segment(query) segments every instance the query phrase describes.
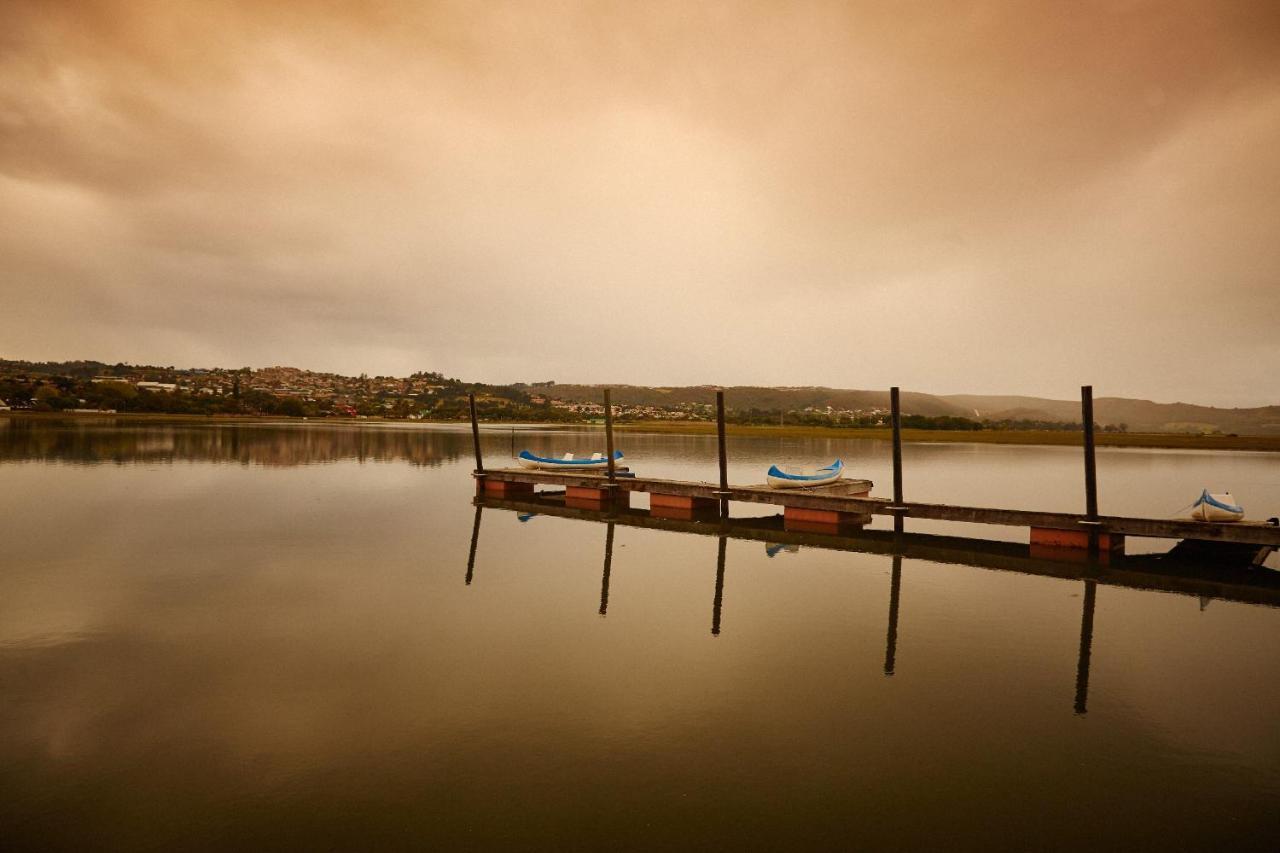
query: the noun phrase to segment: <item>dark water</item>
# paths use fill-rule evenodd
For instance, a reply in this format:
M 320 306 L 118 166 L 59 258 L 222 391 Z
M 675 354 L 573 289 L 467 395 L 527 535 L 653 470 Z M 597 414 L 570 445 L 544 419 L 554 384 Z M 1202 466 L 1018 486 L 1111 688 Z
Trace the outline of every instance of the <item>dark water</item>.
M 1273 849 L 1280 822 L 1280 610 L 1266 606 L 915 559 L 805 547 L 768 556 L 764 542 L 727 539 L 707 537 L 484 509 L 470 578 L 466 572 L 474 521 L 469 434 L 448 429 L 0 421 L 0 849 L 654 849 Z M 906 490 L 911 498 L 1077 511 L 1081 460 L 1071 448 L 908 445 Z M 1103 512 L 1169 516 L 1205 487 L 1230 488 L 1255 516 L 1280 512 L 1280 456 L 1119 450 L 1098 453 Z M 843 455 L 852 472 L 888 484 L 888 452 L 878 442 L 731 440 L 734 482 L 760 482 L 764 463 Z M 714 478 L 714 442 L 699 438 L 627 435 L 621 446 L 643 474 Z M 517 432 L 515 446 L 554 451 L 595 449 L 589 435 Z M 1019 531 L 922 524 L 921 530 L 1019 539 Z M 485 435 L 491 465 L 510 455 L 511 434 Z M 1082 656 L 1082 618 L 1093 619 Z

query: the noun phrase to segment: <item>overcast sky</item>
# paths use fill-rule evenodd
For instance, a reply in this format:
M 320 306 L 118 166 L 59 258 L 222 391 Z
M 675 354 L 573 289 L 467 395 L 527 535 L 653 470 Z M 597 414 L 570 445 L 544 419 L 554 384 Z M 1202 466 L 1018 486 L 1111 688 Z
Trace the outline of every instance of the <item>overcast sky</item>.
M 0 12 L 0 358 L 93 358 L 191 366 L 293 365 L 353 374 L 438 370 L 472 380 L 815 385 L 1073 397 L 1088 382 L 1101 394 L 1234 405 L 1280 404 L 1280 4 L 1222 2 L 608 3 L 71 2 L 4 0 Z

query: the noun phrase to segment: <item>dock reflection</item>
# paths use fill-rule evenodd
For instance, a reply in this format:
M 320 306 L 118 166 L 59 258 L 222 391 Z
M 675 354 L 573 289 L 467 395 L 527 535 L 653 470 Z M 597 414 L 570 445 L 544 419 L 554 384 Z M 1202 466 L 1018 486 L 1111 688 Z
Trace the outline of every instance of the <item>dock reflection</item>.
M 1084 589 L 1073 704 L 1074 714 L 1087 714 L 1097 589 L 1100 584 L 1222 599 L 1280 607 L 1280 579 L 1274 571 L 1227 571 L 1210 565 L 1201 569 L 1181 563 L 1161 564 L 1159 557 L 1121 557 L 1104 564 L 1072 560 L 1059 563 L 1029 556 L 1029 546 L 1008 542 L 867 530 L 838 534 L 814 534 L 784 530 L 782 516 L 744 519 L 679 520 L 653 517 L 643 510 L 624 508 L 594 510 L 566 507 L 560 495 L 535 496 L 517 501 L 477 497 L 465 582 L 472 583 L 484 507 L 603 523 L 606 529 L 598 614 L 607 616 L 616 525 L 717 537 L 717 551 L 711 622 L 711 636 L 719 637 L 722 629 L 728 539 L 739 539 L 777 544 L 886 555 L 892 560 L 883 669 L 886 678 L 898 673 L 897 658 L 904 558 L 1084 581 Z

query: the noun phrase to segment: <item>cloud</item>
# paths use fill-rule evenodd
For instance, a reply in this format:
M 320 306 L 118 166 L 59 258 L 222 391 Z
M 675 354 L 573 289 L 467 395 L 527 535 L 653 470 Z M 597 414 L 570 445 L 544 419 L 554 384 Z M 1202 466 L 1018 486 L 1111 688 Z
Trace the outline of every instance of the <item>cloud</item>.
M 1279 214 L 1280 14 L 1268 3 L 925 4 L 629 3 L 225 4 L 14 2 L 0 16 L 0 215 L 15 225 L 0 235 L 0 349 L 9 357 L 95 357 L 169 363 L 296 364 L 351 373 L 439 369 L 481 379 L 889 385 L 944 391 L 1067 393 L 1084 381 L 1104 392 L 1237 404 L 1273 402 L 1279 249 L 1269 235 Z

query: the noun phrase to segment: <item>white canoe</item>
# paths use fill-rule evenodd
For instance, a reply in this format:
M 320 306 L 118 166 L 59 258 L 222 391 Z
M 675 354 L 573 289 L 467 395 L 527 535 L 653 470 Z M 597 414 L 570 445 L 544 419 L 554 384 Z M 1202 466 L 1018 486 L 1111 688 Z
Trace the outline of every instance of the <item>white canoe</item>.
M 771 467 L 767 473 L 767 481 L 769 486 L 776 489 L 791 488 L 802 488 L 828 485 L 837 481 L 842 477 L 844 468 L 843 462 L 838 459 L 828 466 L 814 470 L 801 470 L 785 469 L 775 465 Z
M 589 457 L 576 457 L 571 453 L 566 453 L 562 458 L 546 457 L 539 457 L 524 449 L 518 456 L 518 462 L 522 467 L 530 469 L 555 470 L 571 469 L 575 470 L 590 469 L 602 469 L 607 467 L 608 459 L 604 454 L 596 452 Z M 623 458 L 623 451 L 615 451 L 614 456 L 615 463 Z
M 1230 493 L 1221 493 L 1211 494 L 1205 489 L 1200 497 L 1193 505 L 1189 516 L 1194 520 L 1216 522 L 1230 522 L 1242 520 L 1245 512 L 1242 507 L 1236 504 L 1234 499 Z

